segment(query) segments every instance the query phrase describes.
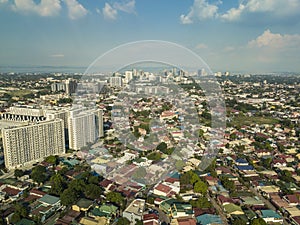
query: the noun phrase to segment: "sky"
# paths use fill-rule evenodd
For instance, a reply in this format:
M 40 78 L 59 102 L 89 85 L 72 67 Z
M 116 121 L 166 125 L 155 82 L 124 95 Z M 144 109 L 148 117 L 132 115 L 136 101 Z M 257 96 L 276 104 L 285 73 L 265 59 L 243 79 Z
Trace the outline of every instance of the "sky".
M 253 73 L 262 72 L 300 72 L 300 0 L 156 0 L 0 0 L 0 73 L 5 67 L 30 66 L 77 67 L 86 68 L 98 57 L 113 48 L 125 43 L 144 40 L 161 40 L 175 43 L 191 50 L 199 55 L 210 67 L 212 71 L 223 71 Z

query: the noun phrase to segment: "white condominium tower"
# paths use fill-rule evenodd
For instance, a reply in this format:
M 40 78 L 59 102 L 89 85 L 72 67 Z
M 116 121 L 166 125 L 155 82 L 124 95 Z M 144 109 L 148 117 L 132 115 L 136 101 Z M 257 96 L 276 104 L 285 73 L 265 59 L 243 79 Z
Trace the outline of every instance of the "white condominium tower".
M 3 129 L 2 132 L 4 152 L 4 156 L 5 164 L 6 168 L 12 169 L 43 159 L 48 156 L 53 155 L 57 155 L 65 153 L 64 121 L 60 119 L 56 119 L 54 120 L 41 122 L 20 127 L 8 128 Z
M 87 109 L 83 107 L 83 108 L 74 109 L 69 112 L 68 123 L 69 148 L 75 150 L 79 150 L 84 147 L 95 142 L 97 138 L 103 136 L 103 125 L 102 110 L 92 109 Z

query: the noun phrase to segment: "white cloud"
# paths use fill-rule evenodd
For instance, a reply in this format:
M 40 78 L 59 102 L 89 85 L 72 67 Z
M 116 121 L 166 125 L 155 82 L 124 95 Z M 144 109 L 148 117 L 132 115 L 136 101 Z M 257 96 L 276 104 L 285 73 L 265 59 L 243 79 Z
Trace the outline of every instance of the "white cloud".
M 275 49 L 292 48 L 300 48 L 300 35 L 298 34 L 293 35 L 285 34 L 284 35 L 277 33 L 273 33 L 269 30 L 265 30 L 263 34 L 259 36 L 254 40 L 249 41 L 248 43 L 248 47 L 253 48 L 264 48 L 262 47 Z
M 0 4 L 4 4 L 8 2 L 8 0 L 0 0 Z
M 194 0 L 194 2 L 188 14 L 184 15 L 184 14 L 180 16 L 181 23 L 184 24 L 188 24 L 193 23 L 194 20 L 204 20 L 208 19 L 215 18 L 218 16 L 218 8 L 217 4 L 219 4 L 220 3 L 212 4 L 208 3 L 208 1 L 206 0 Z
M 58 15 L 58 14 L 61 9 L 61 7 L 60 0 L 41 0 L 40 3 L 36 3 L 32 0 L 15 0 L 13 5 L 11 6 L 14 11 L 24 13 L 33 13 L 37 14 L 41 16 L 54 16 Z
M 207 49 L 208 47 L 208 46 L 202 43 L 201 43 L 197 45 L 196 48 L 197 49 Z
M 105 3 L 105 5 L 102 11 L 103 14 L 105 19 L 112 20 L 116 20 L 118 15 L 119 10 L 120 11 L 130 14 L 135 14 L 135 0 L 121 0 L 123 1 L 116 2 L 111 5 L 109 3 Z M 99 15 L 100 14 L 99 10 L 96 9 L 96 11 Z
M 69 18 L 73 20 L 78 19 L 84 17 L 87 13 L 88 12 L 87 9 L 85 9 L 83 5 L 78 2 L 76 1 L 78 0 L 64 0 L 67 6 L 68 10 L 68 14 Z
M 97 14 L 101 14 L 101 10 L 98 8 L 96 8 L 96 12 Z
M 135 0 L 128 0 L 130 1 L 115 2 L 113 5 L 113 7 L 117 10 L 125 12 L 131 14 L 131 13 L 135 13 Z
M 245 7 L 242 3 L 241 5 L 240 3 L 239 8 L 232 8 L 229 10 L 224 14 L 220 16 L 222 20 L 223 19 L 229 21 L 234 21 L 239 19 Z
M 111 20 L 115 20 L 116 19 L 118 14 L 117 10 L 112 7 L 109 3 L 105 3 L 105 5 L 103 9 L 102 8 L 102 12 L 103 14 L 105 19 Z
M 220 16 L 221 19 L 228 21 L 234 21 L 239 20 L 242 16 L 246 14 L 263 13 L 267 14 L 270 17 L 283 18 L 286 16 L 291 16 L 296 14 L 299 13 L 300 7 L 300 0 L 248 0 L 247 2 L 241 1 L 238 7 L 229 9 L 228 11 Z

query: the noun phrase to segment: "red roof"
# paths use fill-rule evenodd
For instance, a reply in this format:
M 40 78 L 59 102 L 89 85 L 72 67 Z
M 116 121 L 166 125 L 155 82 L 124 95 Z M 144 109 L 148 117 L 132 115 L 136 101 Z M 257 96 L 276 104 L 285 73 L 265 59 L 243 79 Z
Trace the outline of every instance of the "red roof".
M 178 181 L 179 181 L 179 179 L 170 177 L 169 176 L 166 180 L 165 178 L 165 181 L 170 183 L 174 183 Z
M 42 196 L 46 195 L 46 193 L 42 191 L 35 189 L 33 189 L 30 191 L 30 195 L 35 195 L 40 197 L 44 197 Z
M 184 218 L 180 219 L 181 218 L 177 219 L 179 225 L 196 225 L 196 220 L 192 218 Z
M 152 220 L 151 221 L 143 222 L 144 225 L 157 225 L 160 223 L 156 222 L 158 221 Z
M 299 203 L 299 200 L 297 196 L 295 195 L 286 195 L 286 197 L 290 203 Z
M 158 220 L 159 219 L 158 215 L 157 215 L 153 213 L 154 214 L 147 214 L 143 215 L 143 221 L 152 220 Z
M 10 196 L 13 196 L 18 195 L 21 191 L 20 190 L 9 187 L 6 187 L 1 191 L 6 193 Z
M 217 197 L 218 199 L 222 204 L 227 203 L 234 203 L 234 201 L 230 198 L 228 198 L 222 195 L 220 195 Z
M 99 183 L 100 185 L 101 186 L 105 188 L 107 188 L 109 185 L 110 184 L 114 183 L 113 182 L 113 181 L 106 179 L 105 179 Z
M 161 184 L 159 184 L 155 189 L 162 192 L 166 193 L 166 194 L 170 192 L 171 190 L 171 188 L 165 185 Z

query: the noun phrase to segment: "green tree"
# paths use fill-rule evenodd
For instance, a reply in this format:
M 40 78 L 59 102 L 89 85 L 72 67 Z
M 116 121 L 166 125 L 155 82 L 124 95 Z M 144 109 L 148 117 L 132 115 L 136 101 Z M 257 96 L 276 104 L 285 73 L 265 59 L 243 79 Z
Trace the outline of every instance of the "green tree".
M 126 218 L 122 217 L 120 218 L 119 218 L 116 224 L 117 225 L 130 225 L 130 221 Z
M 74 180 L 73 180 L 69 183 L 68 188 L 69 188 L 78 192 L 80 192 L 84 191 L 86 185 L 84 181 L 80 179 L 76 179 Z
M 220 179 L 222 184 L 224 187 L 226 189 L 231 192 L 235 190 L 236 189 L 235 186 L 234 181 L 230 180 L 226 177 L 221 177 L 221 179 Z
M 109 192 L 108 194 L 107 192 L 106 199 L 106 200 L 110 202 L 115 203 L 120 206 L 123 206 L 124 204 L 125 199 L 124 198 L 120 193 L 116 192 Z
M 294 181 L 293 178 L 292 173 L 290 171 L 284 170 L 280 172 L 280 174 L 279 179 L 286 182 L 290 183 Z
M 19 169 L 16 169 L 14 172 L 14 176 L 17 178 L 22 177 L 24 175 L 24 171 Z
M 47 180 L 46 169 L 46 168 L 40 165 L 37 165 L 37 166 L 33 168 L 31 173 L 30 175 L 33 180 L 38 183 L 38 184 L 43 183 Z
M 84 193 L 87 198 L 94 199 L 98 199 L 102 193 L 102 191 L 101 187 L 94 184 L 87 184 L 85 188 Z
M 156 148 L 158 150 L 162 152 L 165 152 L 167 149 L 167 144 L 165 142 L 161 142 Z
M 14 207 L 14 213 L 12 217 L 12 222 L 16 223 L 17 222 L 21 220 L 23 218 L 27 217 L 28 215 L 29 210 L 28 210 L 26 206 L 20 203 L 17 203 Z
M 136 219 L 135 221 L 135 225 L 143 225 L 143 221 L 141 220 Z
M 190 200 L 189 204 L 190 203 L 194 208 L 203 208 L 201 209 L 207 208 L 211 208 L 212 206 L 212 205 L 205 196 L 201 196 L 196 200 Z
M 161 156 L 162 155 L 158 152 L 154 152 L 152 153 L 151 153 L 146 157 L 150 160 L 156 161 L 160 160 Z
M 233 220 L 232 225 L 246 225 L 247 223 L 243 220 L 238 218 L 238 219 Z
M 267 223 L 261 218 L 255 218 L 257 219 L 253 219 L 250 224 L 253 225 L 267 225 Z
M 63 177 L 59 174 L 54 174 L 50 179 L 51 184 L 51 188 L 50 192 L 53 194 L 57 195 L 61 195 L 64 190 L 66 187 L 66 183 Z
M 205 195 L 207 191 L 208 187 L 206 183 L 200 180 L 198 181 L 194 184 L 194 191 L 198 193 L 202 193 L 200 194 Z
M 57 165 L 59 161 L 58 158 L 58 156 L 55 156 L 51 155 L 45 158 L 45 162 L 49 163 L 53 165 Z
M 63 205 L 68 206 L 74 204 L 78 199 L 79 195 L 77 191 L 71 188 L 67 188 L 69 189 L 64 190 L 60 197 L 61 203 Z
M 98 184 L 99 182 L 99 177 L 97 176 L 90 176 L 88 179 L 88 183 L 91 184 Z

